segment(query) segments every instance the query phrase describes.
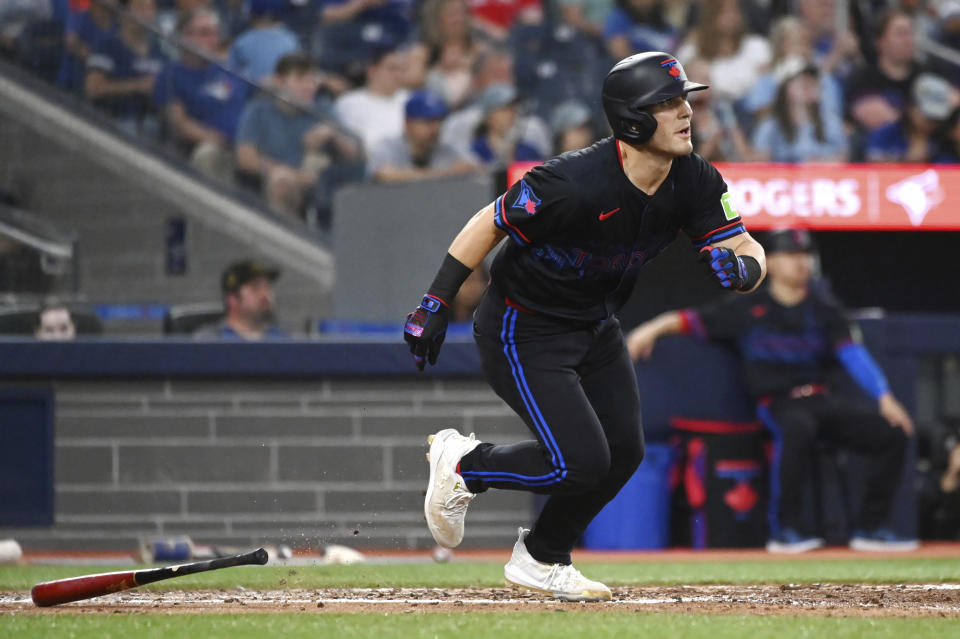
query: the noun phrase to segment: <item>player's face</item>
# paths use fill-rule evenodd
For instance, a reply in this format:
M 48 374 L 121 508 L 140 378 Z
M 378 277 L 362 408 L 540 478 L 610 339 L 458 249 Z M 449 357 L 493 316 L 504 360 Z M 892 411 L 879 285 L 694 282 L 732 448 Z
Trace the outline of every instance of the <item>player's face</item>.
M 813 256 L 809 253 L 801 251 L 781 251 L 767 255 L 768 276 L 773 280 L 792 286 L 805 286 L 811 279 L 813 272 Z
M 691 120 L 693 111 L 685 94 L 652 106 L 651 113 L 657 121 L 657 128 L 647 145 L 650 150 L 671 156 L 689 155 L 693 150 Z

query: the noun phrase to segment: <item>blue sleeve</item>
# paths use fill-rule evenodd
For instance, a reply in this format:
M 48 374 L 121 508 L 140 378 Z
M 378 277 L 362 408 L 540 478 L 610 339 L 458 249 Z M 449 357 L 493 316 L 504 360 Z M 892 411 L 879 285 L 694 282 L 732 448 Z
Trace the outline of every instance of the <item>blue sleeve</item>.
M 609 39 L 616 36 L 628 36 L 630 29 L 634 26 L 632 21 L 621 9 L 615 8 L 609 13 L 604 25 L 603 36 L 604 39 Z
M 250 144 L 259 148 L 259 135 L 258 135 L 260 127 L 257 125 L 259 105 L 256 101 L 247 104 L 242 111 L 237 129 L 235 142 L 237 145 L 242 144 Z
M 74 11 L 70 10 L 67 14 L 64 25 L 64 35 L 71 34 L 77 34 L 81 28 L 80 26 L 86 15 L 85 11 Z
M 247 70 L 246 68 L 245 57 L 240 49 L 244 46 L 245 40 L 241 35 L 229 49 L 227 61 L 225 66 L 229 69 L 241 74 L 245 74 Z
M 860 387 L 876 400 L 889 390 L 889 384 L 885 376 L 865 347 L 861 344 L 854 342 L 849 342 L 837 348 L 835 352 L 837 357 L 847 371 Z
M 842 120 L 839 116 L 839 112 L 832 112 L 823 119 L 825 143 L 828 147 L 831 155 L 835 155 L 840 154 L 845 155 L 849 150 L 847 138 Z
M 776 123 L 772 117 L 767 117 L 758 124 L 755 129 L 752 138 L 752 144 L 755 149 L 765 151 L 771 154 L 771 160 L 774 153 L 774 144 L 773 140 L 776 130 Z
M 156 109 L 161 110 L 166 107 L 171 99 L 173 75 L 170 65 L 165 65 L 164 69 L 158 76 L 154 84 L 153 98 L 153 102 Z

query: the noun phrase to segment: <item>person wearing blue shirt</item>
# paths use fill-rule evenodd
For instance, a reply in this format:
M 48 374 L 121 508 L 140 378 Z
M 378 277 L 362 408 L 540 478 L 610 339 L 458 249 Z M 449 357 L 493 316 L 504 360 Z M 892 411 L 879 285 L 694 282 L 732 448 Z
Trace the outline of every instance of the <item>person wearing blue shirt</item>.
M 69 11 L 65 21 L 64 51 L 56 84 L 67 90 L 79 92 L 83 90 L 87 59 L 98 46 L 101 41 L 115 32 L 116 23 L 114 13 L 101 0 L 92 0 L 85 11 Z
M 198 338 L 216 338 L 246 341 L 283 338 L 288 337 L 276 324 L 275 313 L 275 299 L 273 285 L 280 275 L 280 270 L 262 264 L 254 260 L 243 260 L 231 264 L 221 273 L 221 289 L 224 305 L 224 318 L 212 326 L 201 327 L 195 334 Z
M 321 19 L 324 24 L 340 24 L 351 22 L 361 25 L 378 25 L 390 34 L 392 41 L 399 43 L 406 39 L 411 29 L 411 17 L 413 12 L 414 0 L 319 0 L 322 5 L 321 14 Z
M 825 108 L 820 99 L 820 82 L 817 69 L 798 59 L 796 68 L 785 70 L 775 99 L 772 114 L 757 124 L 752 141 L 758 159 L 764 161 L 799 163 L 814 161 L 845 161 L 848 151 L 848 145 L 840 114 L 833 109 Z
M 156 15 L 155 0 L 129 0 L 125 12 L 121 14 L 116 34 L 103 39 L 88 58 L 85 85 L 86 96 L 96 105 L 110 112 L 121 126 L 129 130 L 148 130 L 152 125 L 149 119 L 152 113 L 152 97 L 155 81 L 164 64 L 164 58 L 155 40 L 143 23 L 152 23 Z
M 191 162 L 205 174 L 227 180 L 233 175 L 232 145 L 241 113 L 251 89 L 248 83 L 210 60 L 215 55 L 219 39 L 219 20 L 216 13 L 206 7 L 192 10 L 182 21 L 179 31 L 180 39 L 196 52 L 184 48 L 177 63 L 167 65 L 155 86 L 154 101 L 157 111 L 165 113 L 174 139 L 191 157 Z
M 251 27 L 237 37 L 230 49 L 228 59 L 229 68 L 257 83 L 264 83 L 273 72 L 278 61 L 285 55 L 300 50 L 300 44 L 295 34 L 279 21 L 279 17 L 285 6 L 284 0 L 251 0 L 249 12 L 252 22 Z
M 507 166 L 514 162 L 529 161 L 539 161 L 544 159 L 538 149 L 521 138 L 518 123 L 518 96 L 514 86 L 503 84 L 496 84 L 487 88 L 481 96 L 480 103 L 483 113 L 483 118 L 477 126 L 471 146 L 472 154 L 486 166 Z
M 660 0 L 617 0 L 616 5 L 608 14 L 603 30 L 603 38 L 613 59 L 618 60 L 636 52 L 649 51 L 672 51 L 676 49 L 680 35 L 674 27 L 668 23 L 664 17 L 664 2 Z
M 254 99 L 247 104 L 241 116 L 236 138 L 237 169 L 244 181 L 260 185 L 271 207 L 280 212 L 295 216 L 315 206 L 319 227 L 329 226 L 333 189 L 341 183 L 361 178 L 363 174 L 361 142 L 345 131 L 332 113 L 321 113 L 313 99 L 321 81 L 314 64 L 305 54 L 293 53 L 280 58 L 275 71 L 275 85 L 280 98 L 269 95 Z
M 929 73 L 921 73 L 914 81 L 903 116 L 898 120 L 868 132 L 864 145 L 865 159 L 870 162 L 934 162 L 943 140 L 943 133 L 952 110 L 960 101 L 960 92 L 943 77 Z

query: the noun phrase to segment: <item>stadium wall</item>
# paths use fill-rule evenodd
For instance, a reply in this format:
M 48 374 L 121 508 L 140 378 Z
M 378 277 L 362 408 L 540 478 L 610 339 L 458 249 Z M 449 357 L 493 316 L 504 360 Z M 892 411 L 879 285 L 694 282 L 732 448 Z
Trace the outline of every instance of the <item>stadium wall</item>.
M 422 496 L 427 474 L 425 434 L 448 426 L 502 441 L 517 441 L 524 430 L 510 410 L 477 378 L 422 379 L 378 377 L 344 378 L 327 377 L 283 379 L 254 377 L 245 379 L 152 378 L 103 380 L 58 378 L 4 383 L 6 388 L 42 383 L 55 390 L 55 526 L 3 530 L 28 549 L 133 549 L 141 537 L 188 534 L 197 542 L 225 544 L 287 543 L 295 547 L 342 543 L 357 547 L 401 549 L 433 547 L 432 539 L 422 520 Z M 482 547 L 503 546 L 515 536 L 516 525 L 528 522 L 533 501 L 529 494 L 499 492 L 478 500 L 470 514 L 471 532 L 464 545 Z
M 475 346 L 470 341 L 451 339 L 432 374 L 417 374 L 400 339 L 386 342 L 287 342 L 248 344 L 88 340 L 64 344 L 14 340 L 0 342 L 0 390 L 8 397 L 50 389 L 55 399 L 55 525 L 0 529 L 3 535 L 18 538 L 26 549 L 132 549 L 142 536 L 190 534 L 198 542 L 229 544 L 283 542 L 302 547 L 341 542 L 360 547 L 424 549 L 433 543 L 422 521 L 422 496 L 427 474 L 425 434 L 451 426 L 505 444 L 525 438 L 526 432 L 512 412 L 481 380 Z M 751 412 L 734 376 L 718 374 L 734 365 L 730 352 L 689 339 L 669 338 L 658 348 L 651 363 L 637 367 L 647 438 L 664 442 L 669 417 L 751 419 Z M 867 343 L 888 374 L 895 392 L 920 420 L 954 406 L 923 374 L 927 361 L 960 352 L 960 316 L 907 316 L 861 321 Z M 505 547 L 512 543 L 517 525 L 529 522 L 534 502 L 528 494 L 492 490 L 472 505 L 466 547 Z M 911 528 L 916 516 L 909 481 L 903 481 L 897 518 Z

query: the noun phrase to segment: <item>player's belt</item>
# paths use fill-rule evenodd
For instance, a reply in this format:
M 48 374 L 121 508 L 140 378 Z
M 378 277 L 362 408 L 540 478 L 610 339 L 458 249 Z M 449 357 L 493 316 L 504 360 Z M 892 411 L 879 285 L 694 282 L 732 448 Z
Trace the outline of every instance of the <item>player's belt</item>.
M 791 398 L 796 399 L 828 393 L 828 387 L 824 384 L 805 384 L 791 388 L 787 395 Z
M 512 300 L 508 297 L 504 297 L 504 300 L 507 307 L 515 309 L 523 313 L 530 315 L 534 315 L 534 312 L 519 304 Z
M 792 399 L 799 399 L 818 395 L 825 394 L 829 391 L 829 387 L 825 384 L 804 384 L 792 388 L 785 392 L 774 395 L 761 396 L 758 402 L 761 405 L 767 405 L 775 399 L 778 398 L 788 397 Z

